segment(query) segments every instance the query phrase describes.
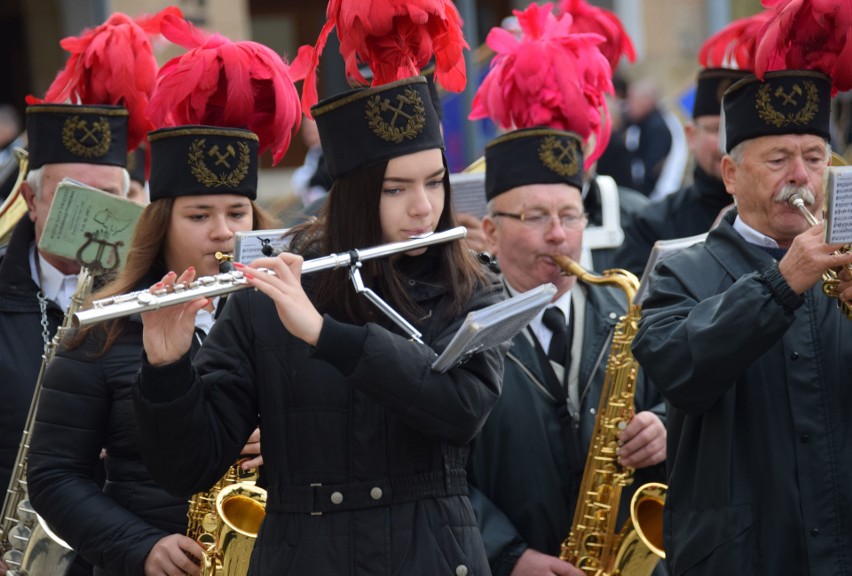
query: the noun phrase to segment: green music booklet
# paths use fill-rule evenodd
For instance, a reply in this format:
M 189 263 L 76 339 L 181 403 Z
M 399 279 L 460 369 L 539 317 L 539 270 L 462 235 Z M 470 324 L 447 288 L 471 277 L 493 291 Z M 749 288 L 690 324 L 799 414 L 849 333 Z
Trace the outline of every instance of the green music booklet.
M 39 244 L 39 249 L 63 257 L 74 260 L 96 272 L 110 272 L 119 270 L 123 265 L 130 248 L 136 225 L 145 206 L 67 178 L 58 184 Z

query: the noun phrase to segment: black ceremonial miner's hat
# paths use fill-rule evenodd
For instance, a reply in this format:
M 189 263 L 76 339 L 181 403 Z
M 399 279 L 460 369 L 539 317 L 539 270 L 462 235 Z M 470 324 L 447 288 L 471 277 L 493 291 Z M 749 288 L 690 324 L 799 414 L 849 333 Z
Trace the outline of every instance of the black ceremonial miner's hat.
M 151 158 L 149 185 L 151 200 L 183 196 L 217 194 L 232 194 L 245 196 L 252 200 L 256 199 L 258 174 L 258 138 L 255 133 L 244 129 L 194 125 L 186 125 L 155 130 L 148 134 Z
M 79 163 L 120 166 L 125 168 L 127 160 L 128 112 L 124 107 L 103 105 L 80 105 L 45 103 L 30 105 L 26 110 L 28 139 L 29 167 L 34 170 L 46 164 L 67 163 Z
M 708 68 L 700 71 L 698 75 L 692 117 L 695 118 L 706 115 L 713 116 L 719 116 L 721 112 L 723 95 L 730 86 L 749 75 L 749 71 L 736 69 L 716 68 Z
M 425 77 L 417 76 L 371 88 L 353 90 L 324 100 L 312 107 L 311 111 L 316 121 L 325 160 L 331 177 L 335 179 L 360 168 L 378 164 L 396 157 L 434 148 L 444 148 L 444 142 L 440 130 L 440 123 L 433 106 Z
M 583 165 L 582 138 L 576 133 L 545 127 L 534 127 L 509 132 L 496 138 L 489 143 L 485 150 L 486 170 L 485 193 L 489 201 L 498 195 L 518 186 L 533 184 L 565 183 L 582 190 L 583 184 Z
M 725 148 L 728 153 L 738 144 L 746 140 L 763 136 L 793 134 L 813 134 L 829 140 L 831 78 L 824 74 L 808 70 L 787 70 L 766 73 L 762 82 L 752 74 L 737 82 L 728 89 L 723 98 L 726 137 Z

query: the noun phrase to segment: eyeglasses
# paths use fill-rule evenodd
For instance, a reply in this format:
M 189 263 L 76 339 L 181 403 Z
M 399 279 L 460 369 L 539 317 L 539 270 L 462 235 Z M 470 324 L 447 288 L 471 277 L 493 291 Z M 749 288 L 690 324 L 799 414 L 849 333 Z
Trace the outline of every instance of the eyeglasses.
M 586 223 L 587 217 L 586 213 L 578 214 L 572 214 L 556 215 L 548 213 L 534 212 L 528 213 L 493 212 L 492 217 L 505 217 L 513 219 L 530 228 L 544 231 L 548 229 L 555 216 L 563 230 L 575 230 L 582 229 Z
M 699 130 L 708 134 L 715 135 L 719 133 L 720 128 L 720 124 L 707 124 L 703 122 L 694 122 L 694 126 Z

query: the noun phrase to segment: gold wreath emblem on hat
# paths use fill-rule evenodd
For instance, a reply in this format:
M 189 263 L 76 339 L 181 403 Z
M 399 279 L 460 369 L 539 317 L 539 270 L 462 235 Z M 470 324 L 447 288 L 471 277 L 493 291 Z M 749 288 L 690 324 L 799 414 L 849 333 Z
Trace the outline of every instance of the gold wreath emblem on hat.
M 90 125 L 86 119 L 74 115 L 65 120 L 62 132 L 62 142 L 66 149 L 73 155 L 85 158 L 96 158 L 104 156 L 109 150 L 111 143 L 112 136 L 108 120 L 104 117 L 100 117 Z
M 773 93 L 771 84 L 766 83 L 758 90 L 755 103 L 759 117 L 769 124 L 779 128 L 783 128 L 791 124 L 800 125 L 805 125 L 813 119 L 818 111 L 819 100 L 817 87 L 813 81 L 803 80 L 804 89 L 797 82 L 787 92 L 783 86 L 777 86 Z M 799 110 L 795 113 L 789 112 L 785 114 L 775 109 L 772 104 L 773 100 L 782 106 L 795 106 Z
M 415 89 L 408 88 L 401 94 L 397 94 L 395 103 L 389 99 L 376 95 L 369 98 L 366 108 L 366 116 L 370 129 L 383 140 L 399 144 L 405 139 L 413 139 L 421 133 L 425 126 L 426 119 L 424 102 Z M 387 112 L 391 112 L 390 118 L 386 121 L 382 115 Z M 405 122 L 404 126 L 396 126 L 399 120 Z
M 578 174 L 580 161 L 578 151 L 578 145 L 574 140 L 557 138 L 556 136 L 549 136 L 544 138 L 539 147 L 539 157 L 545 167 L 559 175 L 565 177 L 572 177 Z
M 189 149 L 188 162 L 192 173 L 200 184 L 208 188 L 220 187 L 235 188 L 246 178 L 251 161 L 250 148 L 245 142 L 238 142 L 236 148 L 230 143 L 221 148 L 219 143 L 205 149 L 206 138 L 194 140 Z

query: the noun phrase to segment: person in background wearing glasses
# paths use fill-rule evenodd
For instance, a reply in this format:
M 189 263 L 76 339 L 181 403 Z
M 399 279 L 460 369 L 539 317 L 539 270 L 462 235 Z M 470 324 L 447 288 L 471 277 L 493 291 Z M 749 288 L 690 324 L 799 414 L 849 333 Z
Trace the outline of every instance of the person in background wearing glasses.
M 549 282 L 558 288 L 551 305 L 514 339 L 506 360 L 502 394 L 475 443 L 469 467 L 472 498 L 493 574 L 534 574 L 583 575 L 580 570 L 557 558 L 561 541 L 568 535 L 598 406 L 614 327 L 627 308 L 623 291 L 599 285 L 590 289 L 563 273 L 552 257 L 559 254 L 579 261 L 586 221 L 581 194 L 583 157 L 581 138 L 575 134 L 546 127 L 514 131 L 496 139 L 486 149 L 486 191 L 489 212 L 482 223 L 489 247 L 502 272 L 506 293 L 513 296 Z M 622 434 L 621 457 L 623 464 L 637 468 L 654 467 L 655 479 L 662 480 L 662 462 L 665 458 L 665 429 L 661 418 L 664 408 L 659 397 L 639 376 L 636 415 Z M 566 151 L 557 161 L 557 155 L 539 154 L 543 146 Z
M 721 162 L 723 154 L 718 137 L 719 132 L 722 95 L 727 87 L 749 74 L 746 70 L 713 68 L 703 70 L 698 74 L 696 91 L 691 122 L 684 124 L 689 147 L 694 159 L 693 179 L 692 183 L 669 195 L 640 209 L 624 227 L 625 239 L 614 254 L 615 265 L 629 270 L 638 276 L 642 275 L 654 244 L 658 240 L 672 239 L 691 236 L 707 232 L 717 219 L 721 211 L 732 203 L 732 197 L 728 194 L 722 181 Z

